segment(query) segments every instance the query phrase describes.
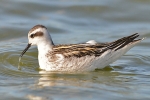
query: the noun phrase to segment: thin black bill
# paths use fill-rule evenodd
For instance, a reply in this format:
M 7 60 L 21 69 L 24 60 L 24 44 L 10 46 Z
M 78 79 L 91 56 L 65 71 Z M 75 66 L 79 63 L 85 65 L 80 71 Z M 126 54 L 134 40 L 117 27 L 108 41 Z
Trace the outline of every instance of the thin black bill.
M 25 53 L 31 46 L 31 44 L 28 44 L 21 54 L 20 57 L 22 57 Z

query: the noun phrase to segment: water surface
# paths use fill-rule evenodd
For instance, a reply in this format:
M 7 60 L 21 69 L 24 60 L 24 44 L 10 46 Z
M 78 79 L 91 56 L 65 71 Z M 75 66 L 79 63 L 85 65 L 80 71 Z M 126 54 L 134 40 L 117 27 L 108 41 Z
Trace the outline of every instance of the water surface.
M 91 0 L 56 0 L 47 0 L 43 1 L 39 0 L 0 0 L 0 22 L 0 70 L 0 99 L 3 100 L 67 100 L 65 99 L 75 100 L 133 100 L 150 99 L 150 56 L 149 52 L 150 48 L 150 1 L 146 0 Z M 18 70 L 18 62 L 19 56 L 22 51 L 28 43 L 27 36 L 28 31 L 36 24 L 42 24 L 46 26 L 50 32 L 52 37 L 55 44 L 61 44 L 78 43 L 85 42 L 89 40 L 95 40 L 99 42 L 109 42 L 122 37 L 138 32 L 143 37 L 147 37 L 144 41 L 132 49 L 122 57 L 118 60 L 112 64 L 101 70 L 97 70 L 92 72 L 76 73 L 67 73 L 59 72 L 55 73 L 51 72 L 46 72 L 39 69 L 38 61 L 37 57 L 38 53 L 36 47 L 31 47 L 22 59 L 20 65 L 22 66 L 22 70 Z

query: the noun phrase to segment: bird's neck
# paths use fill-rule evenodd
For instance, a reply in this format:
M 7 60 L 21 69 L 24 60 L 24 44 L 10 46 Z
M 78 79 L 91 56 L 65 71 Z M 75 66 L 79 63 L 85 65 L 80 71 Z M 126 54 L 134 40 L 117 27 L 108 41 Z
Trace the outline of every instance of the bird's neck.
M 45 54 L 44 55 L 50 51 L 52 51 L 54 45 L 53 42 L 49 41 L 45 41 L 40 43 L 37 45 L 37 46 L 39 54 L 43 54 L 41 55 Z

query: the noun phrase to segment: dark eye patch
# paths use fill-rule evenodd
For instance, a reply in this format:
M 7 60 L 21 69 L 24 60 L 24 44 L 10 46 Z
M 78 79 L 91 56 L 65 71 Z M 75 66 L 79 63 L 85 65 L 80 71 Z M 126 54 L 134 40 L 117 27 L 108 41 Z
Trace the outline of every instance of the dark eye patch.
M 43 36 L 43 32 L 39 32 L 41 31 L 37 32 L 36 31 L 35 36 Z
M 41 31 L 34 33 L 36 34 L 31 34 L 30 37 L 33 38 L 37 36 L 43 36 L 43 32 L 39 32 Z

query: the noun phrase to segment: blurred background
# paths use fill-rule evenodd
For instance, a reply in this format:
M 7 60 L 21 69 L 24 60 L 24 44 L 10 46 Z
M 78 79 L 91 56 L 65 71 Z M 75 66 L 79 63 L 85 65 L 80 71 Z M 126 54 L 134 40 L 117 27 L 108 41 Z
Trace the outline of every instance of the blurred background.
M 150 98 L 150 82 L 149 78 L 150 74 L 150 53 L 149 55 L 150 47 L 150 0 L 43 0 L 0 0 L 0 96 L 1 100 L 64 100 L 68 99 L 75 100 L 98 100 L 102 99 L 113 100 L 142 100 L 140 99 L 149 100 Z M 46 26 L 50 32 L 50 33 L 55 44 L 62 44 L 79 43 L 86 42 L 90 40 L 95 40 L 99 42 L 110 42 L 122 37 L 130 35 L 137 32 L 142 36 L 140 37 L 146 37 L 146 39 L 132 49 L 120 59 L 105 68 L 101 70 L 97 70 L 92 72 L 76 73 L 67 73 L 57 72 L 59 73 L 46 72 L 39 70 L 38 60 L 37 57 L 38 53 L 36 47 L 31 47 L 22 59 L 20 65 L 22 69 L 18 71 L 18 62 L 19 56 L 22 51 L 28 43 L 27 34 L 30 29 L 37 24 L 41 24 Z

